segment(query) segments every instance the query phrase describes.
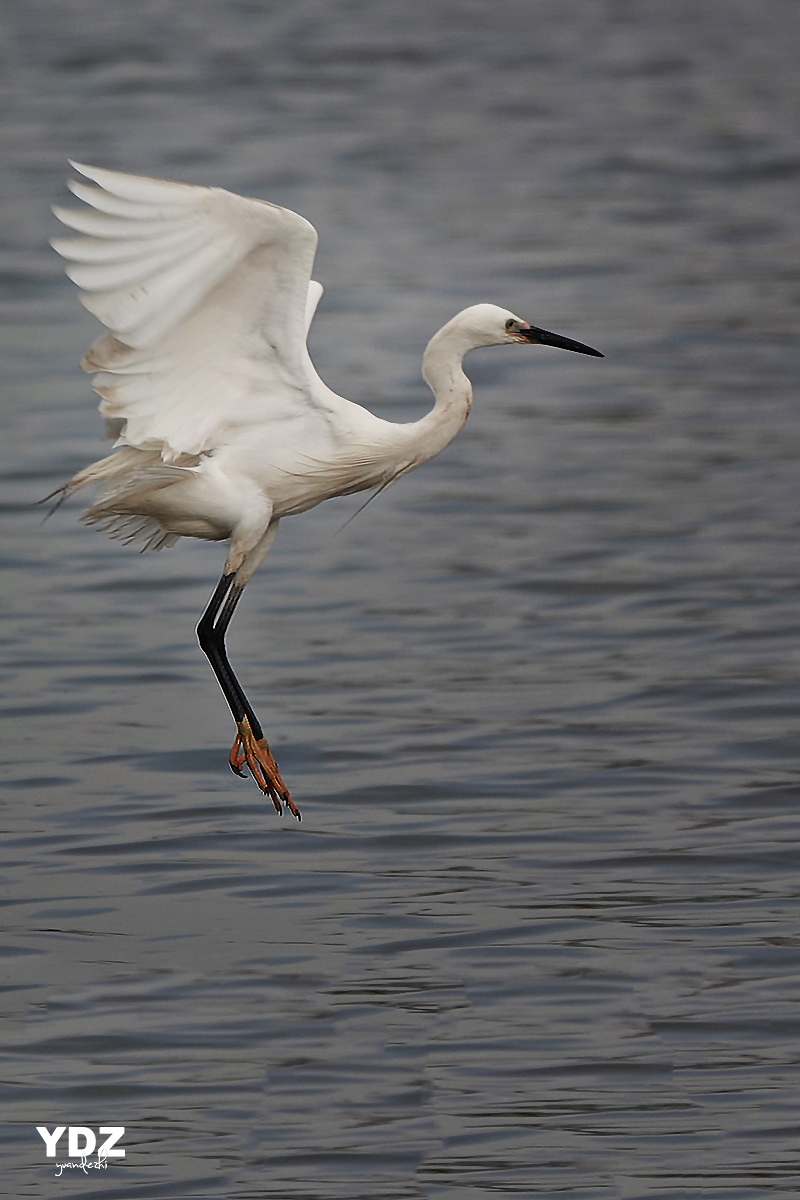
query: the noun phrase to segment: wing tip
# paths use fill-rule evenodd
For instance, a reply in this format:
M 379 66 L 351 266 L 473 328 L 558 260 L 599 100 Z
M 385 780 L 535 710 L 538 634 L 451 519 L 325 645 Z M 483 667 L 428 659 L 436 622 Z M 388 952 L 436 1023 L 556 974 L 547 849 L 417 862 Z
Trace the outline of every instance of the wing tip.
M 69 209 L 59 205 L 51 205 L 51 210 L 53 214 L 61 223 L 69 228 L 74 229 L 71 219 L 72 215 L 76 210 Z M 53 239 L 50 239 L 50 244 L 53 245 Z M 58 248 L 54 246 L 55 250 Z
M 193 185 L 151 176 L 141 175 L 110 168 L 95 167 L 72 160 L 68 160 L 71 167 L 81 175 L 98 185 L 101 191 L 121 200 L 142 204 L 170 205 L 180 207 L 195 203 L 198 191 L 206 190 Z

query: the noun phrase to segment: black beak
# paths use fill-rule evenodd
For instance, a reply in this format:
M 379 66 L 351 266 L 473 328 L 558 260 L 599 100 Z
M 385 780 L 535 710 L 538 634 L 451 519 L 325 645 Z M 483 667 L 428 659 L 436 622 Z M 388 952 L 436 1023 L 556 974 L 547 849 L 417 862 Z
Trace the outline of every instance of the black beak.
M 575 340 L 532 326 L 527 327 L 522 326 L 519 330 L 520 336 L 530 343 L 555 347 L 596 357 L 605 357 L 601 352 Z

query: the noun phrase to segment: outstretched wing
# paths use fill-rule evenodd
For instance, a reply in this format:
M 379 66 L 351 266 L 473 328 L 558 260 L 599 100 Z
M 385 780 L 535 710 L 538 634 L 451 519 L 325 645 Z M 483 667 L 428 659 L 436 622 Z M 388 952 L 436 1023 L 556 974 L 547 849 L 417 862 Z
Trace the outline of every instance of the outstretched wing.
M 309 280 L 318 236 L 312 225 L 298 214 L 263 201 L 240 197 L 226 191 L 128 175 L 72 163 L 73 168 L 99 186 L 70 181 L 69 188 L 89 207 L 53 210 L 60 221 L 82 236 L 53 238 L 53 247 L 71 262 L 66 274 L 82 289 L 81 301 L 110 331 L 91 347 L 81 366 L 96 374 L 93 387 L 101 397 L 100 411 L 120 433 L 120 443 L 160 450 L 164 461 L 220 447 L 240 429 L 286 420 L 320 405 L 305 342 L 306 329 L 322 288 Z

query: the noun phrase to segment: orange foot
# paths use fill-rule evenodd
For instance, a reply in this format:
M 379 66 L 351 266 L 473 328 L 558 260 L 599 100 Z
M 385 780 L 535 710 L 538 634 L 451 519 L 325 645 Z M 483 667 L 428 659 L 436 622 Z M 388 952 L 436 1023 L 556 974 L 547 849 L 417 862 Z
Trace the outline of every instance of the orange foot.
M 247 716 L 237 723 L 237 736 L 230 753 L 229 764 L 234 773 L 245 779 L 246 775 L 242 768 L 246 765 L 260 790 L 271 798 L 278 814 L 282 814 L 282 801 L 299 822 L 301 816 L 281 778 L 278 767 L 265 738 L 255 739 Z

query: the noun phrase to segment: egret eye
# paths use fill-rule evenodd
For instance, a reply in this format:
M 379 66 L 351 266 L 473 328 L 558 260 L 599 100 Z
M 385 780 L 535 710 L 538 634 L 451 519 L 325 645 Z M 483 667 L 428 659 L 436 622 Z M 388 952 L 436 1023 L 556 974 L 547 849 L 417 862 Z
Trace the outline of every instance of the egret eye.
M 510 331 L 515 325 L 515 321 L 513 318 L 509 318 L 505 323 L 506 330 Z

